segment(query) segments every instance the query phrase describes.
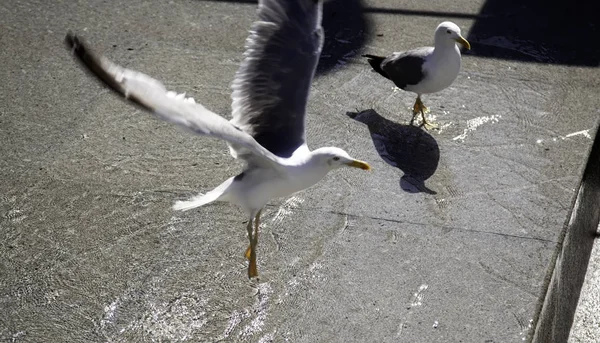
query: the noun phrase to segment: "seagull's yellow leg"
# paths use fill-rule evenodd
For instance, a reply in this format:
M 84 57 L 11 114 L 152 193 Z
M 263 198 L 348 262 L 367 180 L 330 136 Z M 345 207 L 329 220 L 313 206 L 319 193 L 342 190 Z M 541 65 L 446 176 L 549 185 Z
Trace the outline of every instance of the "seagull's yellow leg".
M 247 226 L 248 237 L 250 244 L 246 250 L 244 256 L 245 254 L 246 259 L 250 260 L 250 254 L 252 245 L 253 237 L 253 230 L 252 225 L 253 221 L 254 220 L 250 219 Z
M 250 245 L 246 251 L 245 255 L 249 262 L 248 273 L 248 277 L 250 278 L 258 276 L 256 258 L 256 247 L 258 243 L 258 233 L 260 222 L 260 218 L 261 210 L 259 210 L 255 217 L 253 221 L 250 220 L 247 228 L 248 232 L 248 236 L 250 241 Z M 254 234 L 252 234 L 252 223 L 254 220 Z
M 247 228 L 249 241 L 250 241 L 250 245 L 248 247 L 245 252 L 245 256 L 249 261 L 252 248 L 253 236 L 254 236 L 252 232 L 252 224 L 253 220 L 251 219 L 248 224 Z M 259 215 L 257 215 L 254 220 L 257 221 L 258 221 Z M 257 224 L 256 229 L 257 231 L 258 226 Z M 259 213 L 260 215 L 260 210 Z
M 416 117 L 420 112 L 420 107 L 419 102 L 420 104 L 420 99 L 418 96 L 417 98 L 414 105 L 413 106 L 413 116 L 410 122 L 410 125 L 413 125 Z
M 423 103 L 419 97 L 420 109 L 421 113 L 429 113 L 430 111 Z

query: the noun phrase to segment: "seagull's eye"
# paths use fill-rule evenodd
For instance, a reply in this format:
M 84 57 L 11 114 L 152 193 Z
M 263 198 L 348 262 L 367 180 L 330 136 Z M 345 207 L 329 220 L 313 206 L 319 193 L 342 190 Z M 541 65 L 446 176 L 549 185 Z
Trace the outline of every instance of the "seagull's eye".
M 338 157 L 333 157 L 334 162 L 335 161 L 339 161 L 341 159 Z
M 447 33 L 450 34 L 452 33 L 451 30 L 447 30 Z

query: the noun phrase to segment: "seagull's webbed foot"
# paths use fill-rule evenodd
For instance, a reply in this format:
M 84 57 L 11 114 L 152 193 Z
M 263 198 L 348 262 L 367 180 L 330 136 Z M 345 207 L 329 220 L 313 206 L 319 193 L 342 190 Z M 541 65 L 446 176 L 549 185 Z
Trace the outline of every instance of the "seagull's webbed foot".
M 417 97 L 413 107 L 413 115 L 415 116 L 420 113 L 429 113 L 430 111 L 423 103 L 419 96 Z
M 437 129 L 439 128 L 438 124 L 428 121 L 425 116 L 424 113 L 421 113 L 422 117 L 422 122 L 421 126 L 426 127 L 424 128 L 428 130 L 433 129 Z
M 420 113 L 422 118 L 422 122 L 420 126 L 424 126 L 426 130 L 427 129 L 437 129 L 438 125 L 434 123 L 427 120 L 425 116 L 425 113 L 429 113 L 429 109 L 425 106 L 419 96 L 417 98 L 413 107 L 413 117 L 410 122 L 411 125 L 413 125 L 415 120 L 419 113 Z
M 417 97 L 413 106 L 413 116 L 410 122 L 410 125 L 414 125 L 415 120 L 420 113 L 422 112 L 422 106 L 424 106 L 420 98 L 421 97 Z
M 249 278 L 257 277 L 258 275 L 256 257 L 256 247 L 258 243 L 258 231 L 260 223 L 260 217 L 261 211 L 258 211 L 254 219 L 249 221 L 247 228 L 250 244 L 245 253 L 245 257 L 249 260 L 248 273 Z M 254 221 L 254 235 L 252 232 L 252 224 Z

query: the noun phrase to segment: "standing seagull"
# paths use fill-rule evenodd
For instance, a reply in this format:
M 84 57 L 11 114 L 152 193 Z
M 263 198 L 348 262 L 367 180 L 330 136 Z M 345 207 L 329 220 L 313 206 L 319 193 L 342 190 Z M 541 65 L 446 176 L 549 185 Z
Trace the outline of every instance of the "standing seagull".
M 241 206 L 249 216 L 247 230 L 250 244 L 244 256 L 249 260 L 248 273 L 249 278 L 257 276 L 256 249 L 261 209 L 272 199 L 287 196 L 312 186 L 318 182 L 331 170 L 346 166 L 369 170 L 370 166 L 366 163 L 352 158 L 342 149 L 330 147 L 310 151 L 305 140 L 305 121 L 307 98 L 323 43 L 323 31 L 321 26 L 322 0 L 259 0 L 258 19 L 252 27 L 246 43 L 245 57 L 232 84 L 232 105 L 233 119 L 228 121 L 182 94 L 167 91 L 163 84 L 147 75 L 120 67 L 104 57 L 95 55 L 80 38 L 70 33 L 66 37 L 66 44 L 80 62 L 94 75 L 121 96 L 164 119 L 185 127 L 198 134 L 219 138 L 226 141 L 233 157 L 247 161 L 247 165 L 242 173 L 227 180 L 210 192 L 198 195 L 186 201 L 178 201 L 172 208 L 185 211 L 216 201 L 225 201 Z
M 437 126 L 426 120 L 425 115 L 428 110 L 421 100 L 421 95 L 438 92 L 451 85 L 457 76 L 461 65 L 461 53 L 455 42 L 462 44 L 466 49 L 471 49 L 468 41 L 462 37 L 460 28 L 452 22 L 442 22 L 435 30 L 435 42 L 434 47 L 423 47 L 403 52 L 396 52 L 386 58 L 368 54 L 364 55 L 373 69 L 386 78 L 392 80 L 397 87 L 418 94 L 413 109 L 413 117 L 410 122 L 412 126 L 417 114 L 421 113 L 424 126 L 433 128 Z

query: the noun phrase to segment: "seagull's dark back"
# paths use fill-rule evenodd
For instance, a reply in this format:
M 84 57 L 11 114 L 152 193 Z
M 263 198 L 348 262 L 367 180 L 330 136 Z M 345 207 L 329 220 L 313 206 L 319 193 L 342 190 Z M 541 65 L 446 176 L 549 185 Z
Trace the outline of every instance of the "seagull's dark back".
M 426 77 L 425 73 L 422 68 L 425 61 L 426 56 L 431 52 L 432 48 L 421 48 L 392 55 L 384 60 L 381 64 L 382 69 L 394 83 L 399 88 L 404 89 L 409 85 L 414 85 L 418 83 Z

